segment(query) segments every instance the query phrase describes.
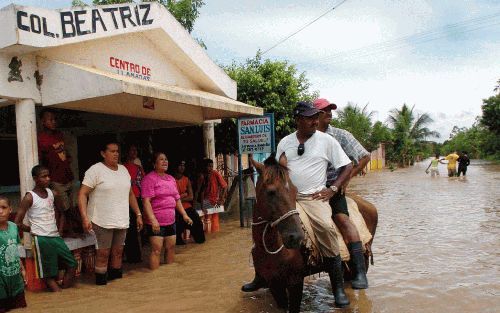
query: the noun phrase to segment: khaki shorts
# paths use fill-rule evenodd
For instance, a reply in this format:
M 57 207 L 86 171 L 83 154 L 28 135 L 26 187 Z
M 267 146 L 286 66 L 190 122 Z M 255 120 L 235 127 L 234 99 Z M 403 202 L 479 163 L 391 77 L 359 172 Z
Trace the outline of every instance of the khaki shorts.
M 112 247 L 119 247 L 124 246 L 126 237 L 127 229 L 121 229 L 113 228 L 109 229 L 101 227 L 93 223 L 92 224 L 92 228 L 95 234 L 96 238 L 96 249 L 109 249 Z
M 72 198 L 73 197 L 72 190 L 72 182 L 71 182 L 64 184 L 59 183 L 55 182 L 51 182 L 51 187 L 57 194 L 57 196 L 61 198 L 64 206 L 61 210 L 66 211 L 73 207 L 73 203 Z
M 307 216 L 309 220 L 318 244 L 321 255 L 325 257 L 334 257 L 339 254 L 339 245 L 334 222 L 332 218 L 332 210 L 328 202 L 320 200 L 314 200 L 309 196 L 303 196 L 297 195 L 297 210 L 302 210 Z

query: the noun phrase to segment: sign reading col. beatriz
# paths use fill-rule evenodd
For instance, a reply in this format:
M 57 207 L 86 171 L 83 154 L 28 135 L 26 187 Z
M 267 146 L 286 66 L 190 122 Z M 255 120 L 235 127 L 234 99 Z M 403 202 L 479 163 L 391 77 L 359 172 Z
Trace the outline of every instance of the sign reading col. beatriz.
M 21 10 L 17 11 L 17 26 L 19 30 L 54 38 L 70 38 L 92 34 L 140 27 L 150 25 L 154 22 L 154 18 L 151 12 L 151 4 L 147 3 L 139 4 L 127 4 L 119 6 L 108 6 L 101 8 L 81 8 L 73 10 L 65 10 L 58 12 L 58 18 L 52 16 L 43 16 L 43 11 L 35 12 L 28 12 Z

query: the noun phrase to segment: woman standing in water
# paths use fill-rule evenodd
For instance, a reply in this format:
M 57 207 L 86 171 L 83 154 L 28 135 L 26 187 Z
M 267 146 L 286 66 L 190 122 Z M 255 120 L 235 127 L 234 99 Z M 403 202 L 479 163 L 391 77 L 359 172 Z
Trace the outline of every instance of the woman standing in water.
M 143 207 L 147 218 L 146 224 L 146 233 L 150 238 L 151 247 L 150 262 L 150 268 L 153 270 L 158 268 L 160 264 L 160 255 L 163 246 L 166 251 L 166 264 L 173 263 L 175 256 L 176 233 L 175 220 L 175 209 L 181 214 L 184 221 L 189 225 L 193 223 L 185 211 L 182 205 L 177 187 L 175 178 L 166 173 L 168 166 L 168 159 L 164 153 L 159 152 L 154 154 L 154 170 L 147 174 L 142 181 L 141 186 Z
M 96 163 L 86 171 L 78 196 L 78 203 L 82 221 L 82 225 L 85 232 L 94 232 L 96 236 L 96 255 L 95 272 L 97 285 L 106 285 L 108 280 L 122 278 L 122 258 L 125 239 L 129 223 L 129 205 L 133 210 L 136 216 L 136 225 L 138 231 L 142 230 L 143 222 L 139 207 L 131 187 L 131 178 L 126 168 L 118 163 L 119 159 L 119 145 L 114 142 L 107 142 L 101 149 L 102 162 Z M 111 267 L 108 272 L 108 263 Z

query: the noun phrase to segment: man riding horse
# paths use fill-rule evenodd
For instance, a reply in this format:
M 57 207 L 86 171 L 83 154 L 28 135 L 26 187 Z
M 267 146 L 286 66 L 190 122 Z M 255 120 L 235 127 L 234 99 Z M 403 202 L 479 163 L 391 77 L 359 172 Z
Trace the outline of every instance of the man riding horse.
M 297 203 L 306 214 L 314 230 L 319 245 L 319 249 L 322 256 L 325 270 L 329 274 L 336 305 L 342 307 L 349 305 L 349 301 L 345 293 L 343 285 L 343 272 L 338 241 L 332 216 L 332 212 L 328 202 L 348 179 L 352 168 L 351 162 L 337 141 L 330 136 L 316 131 L 321 111 L 315 108 L 311 102 L 299 102 L 294 111 L 297 127 L 297 131 L 283 138 L 278 145 L 276 157 L 278 161 L 289 168 L 291 180 L 298 190 Z M 325 187 L 327 180 L 327 169 L 330 164 L 341 171 L 338 178 L 329 188 Z M 253 283 L 259 288 L 265 286 L 265 280 L 256 275 Z
M 370 154 L 354 137 L 350 132 L 342 129 L 332 127 L 330 124 L 332 120 L 332 111 L 337 108 L 336 104 L 330 102 L 323 98 L 314 100 L 313 104 L 320 112 L 318 130 L 331 136 L 337 140 L 348 157 L 356 163 L 356 166 L 352 168 L 349 178 L 344 185 L 330 200 L 334 221 L 341 233 L 347 245 L 353 266 L 353 278 L 351 282 L 352 289 L 364 289 L 368 288 L 368 281 L 366 276 L 365 261 L 362 243 L 358 232 L 354 224 L 349 218 L 347 203 L 345 195 L 345 190 L 350 179 L 358 174 L 366 165 L 370 159 Z M 335 167 L 329 166 L 327 173 L 327 186 L 331 185 L 337 180 L 339 173 Z

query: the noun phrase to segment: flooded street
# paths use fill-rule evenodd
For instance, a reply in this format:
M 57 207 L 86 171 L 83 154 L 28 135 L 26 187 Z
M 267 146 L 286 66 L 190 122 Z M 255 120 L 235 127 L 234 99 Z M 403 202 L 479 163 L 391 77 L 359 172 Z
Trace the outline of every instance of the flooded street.
M 376 205 L 379 211 L 379 223 L 373 246 L 375 266 L 371 266 L 368 274 L 370 289 L 363 291 L 348 290 L 352 307 L 344 312 L 500 312 L 500 191 L 500 166 L 474 160 L 468 170 L 466 179 L 446 178 L 446 165 L 440 165 L 441 178 L 433 178 L 423 173 L 429 162 L 422 162 L 409 169 L 399 169 L 393 172 L 373 172 L 353 182 L 351 189 Z M 308 283 L 307 291 L 311 295 L 305 300 L 310 302 L 304 312 L 331 312 L 333 298 L 329 297 L 329 283 L 327 277 Z M 328 297 L 317 296 L 327 293 Z
M 304 312 L 499 312 L 500 302 L 500 166 L 473 160 L 466 179 L 445 178 L 445 165 L 440 165 L 441 177 L 433 179 L 424 173 L 427 161 L 408 169 L 370 173 L 363 178 L 356 178 L 351 184 L 350 189 L 377 205 L 379 212 L 379 223 L 373 247 L 375 265 L 370 267 L 368 274 L 370 289 L 355 292 L 346 284 L 346 290 L 351 301 L 350 307 L 342 310 L 334 308 L 329 281 L 326 275 L 307 279 L 302 308 Z M 241 284 L 253 277 L 249 253 L 251 245 L 250 230 L 238 228 L 238 221 L 230 220 L 221 224 L 221 233 L 210 235 L 205 245 L 192 244 L 177 249 L 176 264 L 162 265 L 158 271 L 151 272 L 142 265 L 126 269 L 125 277 L 104 287 L 93 286 L 92 276 L 81 278 L 76 288 L 65 290 L 58 295 L 45 292 L 27 294 L 28 308 L 19 312 L 267 312 L 279 312 L 268 290 L 247 294 L 240 292 Z

